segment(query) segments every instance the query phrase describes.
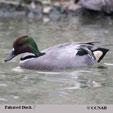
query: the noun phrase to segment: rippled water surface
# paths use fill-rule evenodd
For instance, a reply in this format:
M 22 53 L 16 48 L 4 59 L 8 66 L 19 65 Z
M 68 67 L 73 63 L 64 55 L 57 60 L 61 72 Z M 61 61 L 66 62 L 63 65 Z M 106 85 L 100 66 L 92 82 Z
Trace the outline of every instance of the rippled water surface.
M 0 104 L 4 104 L 8 103 L 13 104 L 23 104 L 21 103 L 28 104 L 113 104 L 113 25 L 111 19 L 109 22 L 106 18 L 104 19 L 93 19 L 72 17 L 73 18 L 63 18 L 58 21 L 53 21 L 48 23 L 44 23 L 41 21 L 36 19 L 16 18 L 7 18 L 0 19 Z M 14 40 L 18 37 L 22 35 L 27 35 L 25 34 L 32 36 L 37 43 L 40 50 L 47 48 L 60 43 L 76 41 L 78 42 L 97 41 L 101 42 L 99 45 L 110 49 L 109 53 L 104 58 L 101 63 L 94 65 L 90 67 L 85 67 L 71 70 L 53 71 L 43 71 L 33 70 L 21 69 L 19 66 L 19 60 L 20 56 L 17 57 L 10 61 L 11 62 L 4 63 L 4 59 L 9 55 L 12 49 L 12 44 Z

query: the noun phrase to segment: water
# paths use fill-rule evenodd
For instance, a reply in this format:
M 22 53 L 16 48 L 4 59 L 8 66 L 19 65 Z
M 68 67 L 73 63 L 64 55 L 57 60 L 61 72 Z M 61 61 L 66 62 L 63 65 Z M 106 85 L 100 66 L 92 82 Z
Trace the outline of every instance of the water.
M 113 46 L 113 26 L 112 21 L 108 21 L 106 18 L 100 19 L 91 18 L 91 19 L 86 18 L 84 19 L 75 17 L 69 18 L 63 18 L 58 21 L 52 21 L 48 23 L 44 23 L 40 20 L 34 19 L 21 18 L 4 18 L 0 19 L 0 104 L 23 104 L 21 103 L 28 104 L 113 104 Z M 101 42 L 99 45 L 110 49 L 110 51 L 105 57 L 101 63 L 94 65 L 90 67 L 85 67 L 71 70 L 53 71 L 43 71 L 23 69 L 19 67 L 19 56 L 10 61 L 11 62 L 4 63 L 4 59 L 9 55 L 12 49 L 12 44 L 14 40 L 18 37 L 22 35 L 27 35 L 25 34 L 32 36 L 37 43 L 40 50 L 47 48 L 60 43 L 76 41 L 78 42 L 97 41 Z

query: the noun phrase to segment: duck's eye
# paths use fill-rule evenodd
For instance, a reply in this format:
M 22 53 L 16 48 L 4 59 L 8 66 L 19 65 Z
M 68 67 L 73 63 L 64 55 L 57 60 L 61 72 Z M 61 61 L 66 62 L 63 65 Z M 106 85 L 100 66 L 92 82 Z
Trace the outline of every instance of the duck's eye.
M 23 45 L 22 43 L 19 43 L 18 46 L 19 47 Z

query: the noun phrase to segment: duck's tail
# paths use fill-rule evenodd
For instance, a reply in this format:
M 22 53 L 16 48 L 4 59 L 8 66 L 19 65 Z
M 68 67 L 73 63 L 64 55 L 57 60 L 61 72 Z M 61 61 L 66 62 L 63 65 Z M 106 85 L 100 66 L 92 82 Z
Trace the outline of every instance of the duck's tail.
M 109 50 L 110 49 L 102 48 L 98 47 L 100 48 L 98 48 L 94 50 L 93 51 L 94 56 L 97 62 L 100 62 Z

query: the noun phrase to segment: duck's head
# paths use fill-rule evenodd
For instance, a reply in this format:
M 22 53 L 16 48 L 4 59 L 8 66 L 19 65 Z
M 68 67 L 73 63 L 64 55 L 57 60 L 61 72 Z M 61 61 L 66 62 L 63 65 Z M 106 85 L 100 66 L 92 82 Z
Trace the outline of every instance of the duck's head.
M 9 61 L 15 57 L 16 56 L 22 53 L 23 53 L 27 52 L 32 53 L 37 57 L 42 55 L 43 54 L 39 52 L 41 51 L 39 51 L 37 46 L 35 42 L 32 37 L 30 37 L 26 35 L 24 36 L 22 36 L 16 39 L 13 44 L 13 49 L 10 55 L 7 59 L 3 60 L 6 62 Z

